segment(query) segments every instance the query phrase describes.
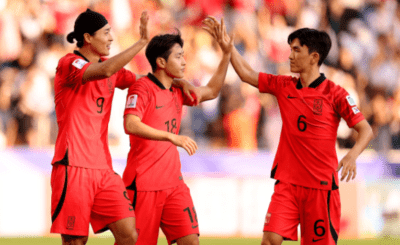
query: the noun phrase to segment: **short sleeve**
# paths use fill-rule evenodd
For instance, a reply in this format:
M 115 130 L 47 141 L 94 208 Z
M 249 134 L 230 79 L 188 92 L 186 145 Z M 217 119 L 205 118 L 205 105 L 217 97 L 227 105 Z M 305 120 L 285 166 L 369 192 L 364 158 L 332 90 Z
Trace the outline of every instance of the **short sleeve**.
M 82 79 L 83 79 L 83 75 L 87 68 L 90 66 L 91 62 L 86 62 L 83 58 L 75 56 L 71 56 L 69 57 L 65 57 L 61 59 L 58 65 L 56 73 L 59 77 L 58 81 L 66 85 L 83 84 Z
M 140 82 L 140 79 L 139 81 L 130 86 L 128 91 L 125 108 L 124 116 L 128 114 L 132 114 L 137 116 L 141 119 L 142 119 L 150 102 L 149 90 L 144 82 Z
M 118 71 L 117 76 L 116 83 L 116 87 L 120 89 L 124 89 L 128 88 L 133 84 L 136 82 L 136 75 L 130 71 L 125 69 L 126 68 L 122 68 L 122 69 Z
M 293 78 L 294 77 L 288 76 L 283 76 L 279 75 L 279 76 L 260 72 L 259 75 L 258 82 L 258 86 L 260 93 L 268 93 L 272 94 L 276 96 L 278 92 L 279 93 L 280 89 L 288 85 L 292 82 Z
M 340 87 L 339 86 L 336 95 L 335 102 L 336 109 L 339 115 L 346 121 L 347 125 L 351 128 L 358 123 L 364 119 L 364 117 L 357 106 L 355 101 L 349 94 L 346 90 Z

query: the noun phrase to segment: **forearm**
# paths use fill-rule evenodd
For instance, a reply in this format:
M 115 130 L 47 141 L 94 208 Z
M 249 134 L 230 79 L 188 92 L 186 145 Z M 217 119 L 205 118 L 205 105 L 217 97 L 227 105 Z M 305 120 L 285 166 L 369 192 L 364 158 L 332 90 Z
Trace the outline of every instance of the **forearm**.
M 237 74 L 242 81 L 247 83 L 255 87 L 258 87 L 258 73 L 254 71 L 251 67 L 246 61 L 239 53 L 236 48 L 233 48 L 231 56 L 231 62 L 234 69 Z
M 144 138 L 152 140 L 163 141 L 170 141 L 171 133 L 164 131 L 155 129 L 145 124 L 140 121 L 132 121 L 128 122 L 125 122 L 125 131 L 127 134 L 134 135 Z
M 358 133 L 355 144 L 348 153 L 348 155 L 353 157 L 354 159 L 358 157 L 365 149 L 368 145 L 370 141 L 373 137 L 373 133 L 371 128 L 367 122 L 363 121 L 361 127 L 360 127 L 356 129 Z
M 225 80 L 228 67 L 228 66 L 230 62 L 231 53 L 224 53 L 216 72 L 215 73 L 207 84 L 203 94 L 202 93 L 201 101 L 204 101 L 213 99 L 217 97 L 223 85 Z
M 140 39 L 140 40 L 127 49 L 122 52 L 103 62 L 102 67 L 105 73 L 105 76 L 109 77 L 114 74 L 121 69 L 131 61 L 140 50 L 146 46 L 147 42 L 146 40 Z

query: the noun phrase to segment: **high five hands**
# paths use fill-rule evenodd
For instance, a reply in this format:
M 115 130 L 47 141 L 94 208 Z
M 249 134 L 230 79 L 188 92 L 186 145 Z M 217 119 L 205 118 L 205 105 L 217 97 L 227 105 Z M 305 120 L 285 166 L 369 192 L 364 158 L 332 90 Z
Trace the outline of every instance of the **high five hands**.
M 150 39 L 149 29 L 147 28 L 148 26 L 149 16 L 146 10 L 142 12 L 140 20 L 140 24 L 139 28 L 140 38 L 141 39 L 146 42 L 148 42 Z
M 227 54 L 231 52 L 233 48 L 233 40 L 234 38 L 233 33 L 231 37 L 227 34 L 226 27 L 224 23 L 224 19 L 222 18 L 220 24 L 218 21 L 215 17 L 211 16 L 208 16 L 207 18 L 202 21 L 205 26 L 201 27 L 212 35 L 218 43 L 224 53 Z

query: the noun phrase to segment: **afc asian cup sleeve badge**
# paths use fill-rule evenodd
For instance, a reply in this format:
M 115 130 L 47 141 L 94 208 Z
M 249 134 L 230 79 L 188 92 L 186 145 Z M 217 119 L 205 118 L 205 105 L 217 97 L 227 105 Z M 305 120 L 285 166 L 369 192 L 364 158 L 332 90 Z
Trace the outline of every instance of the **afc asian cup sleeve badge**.
M 84 65 L 88 63 L 88 62 L 82 59 L 77 59 L 73 61 L 72 64 L 74 66 L 79 69 L 82 69 Z
M 134 95 L 130 95 L 127 99 L 126 106 L 126 108 L 136 108 L 136 106 L 138 95 L 136 94 L 132 94 Z

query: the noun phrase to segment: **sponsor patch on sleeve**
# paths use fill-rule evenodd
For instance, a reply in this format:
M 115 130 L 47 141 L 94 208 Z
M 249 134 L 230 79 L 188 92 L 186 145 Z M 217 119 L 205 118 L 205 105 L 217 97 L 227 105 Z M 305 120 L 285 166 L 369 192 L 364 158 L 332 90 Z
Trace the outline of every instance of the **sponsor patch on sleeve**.
M 347 96 L 346 97 L 346 98 L 350 106 L 355 106 L 356 104 L 355 100 L 349 95 Z
M 130 95 L 127 99 L 126 108 L 136 108 L 136 106 L 138 95 L 136 94 L 132 94 L 134 95 Z
M 72 65 L 79 69 L 82 69 L 85 64 L 88 63 L 88 62 L 82 59 L 77 59 L 73 61 Z
M 352 107 L 352 109 L 355 115 L 356 114 L 357 114 L 361 111 L 356 107 Z

